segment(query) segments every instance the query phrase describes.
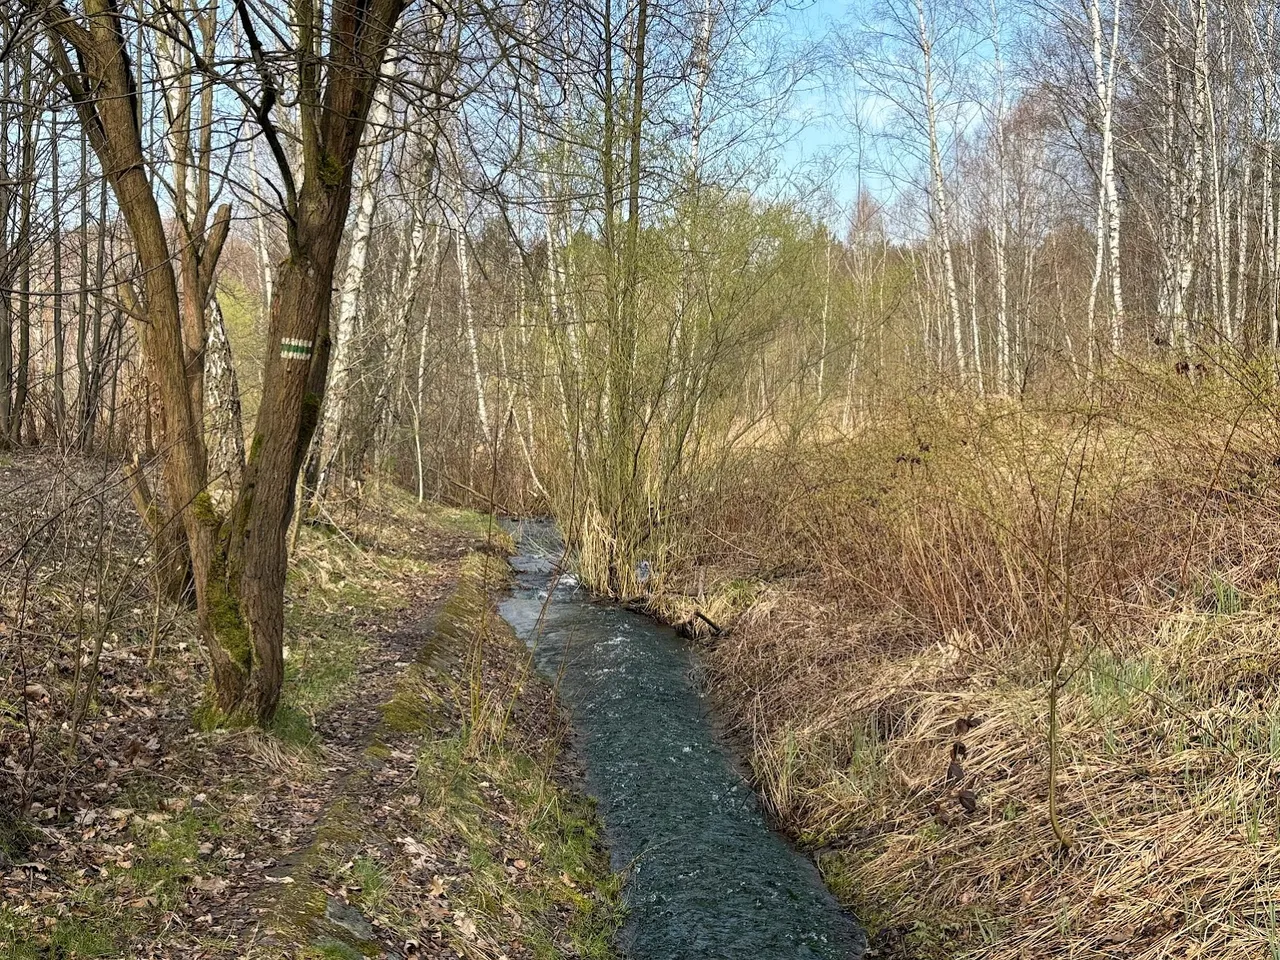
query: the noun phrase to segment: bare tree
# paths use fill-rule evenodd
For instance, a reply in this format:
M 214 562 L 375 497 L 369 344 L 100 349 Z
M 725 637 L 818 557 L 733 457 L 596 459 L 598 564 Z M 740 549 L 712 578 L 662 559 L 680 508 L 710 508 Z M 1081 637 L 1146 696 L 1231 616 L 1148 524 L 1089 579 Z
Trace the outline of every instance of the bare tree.
M 147 323 L 143 346 L 161 405 L 165 480 L 189 542 L 202 630 L 210 648 L 219 708 L 268 721 L 276 710 L 282 681 L 283 593 L 286 565 L 285 533 L 293 506 L 295 480 L 316 423 L 327 377 L 329 291 L 350 200 L 352 172 L 386 47 L 404 5 L 402 0 L 377 0 L 361 8 L 339 2 L 327 11 L 299 7 L 299 48 L 283 57 L 298 86 L 304 172 L 295 170 L 285 153 L 274 116 L 279 63 L 260 41 L 258 17 L 242 1 L 234 4 L 252 60 L 252 83 L 212 73 L 208 55 L 218 7 L 204 9 L 194 25 L 182 15 L 164 42 L 179 42 L 195 68 L 187 75 L 227 84 L 247 107 L 276 160 L 289 256 L 280 264 L 269 332 L 272 347 L 243 483 L 225 515 L 216 508 L 208 490 L 208 458 L 202 426 L 202 362 L 207 311 L 224 215 L 201 235 L 208 200 L 199 171 L 194 197 L 188 186 L 185 136 L 178 137 L 173 187 L 180 212 L 186 203 L 193 233 L 174 251 L 147 166 L 126 21 L 110 0 L 85 0 L 82 11 L 26 0 L 52 36 L 52 57 L 78 111 L 81 128 L 102 164 L 129 229 L 143 282 L 136 311 Z M 141 22 L 140 36 L 165 30 L 161 23 Z M 183 80 L 176 81 L 176 97 L 184 96 Z

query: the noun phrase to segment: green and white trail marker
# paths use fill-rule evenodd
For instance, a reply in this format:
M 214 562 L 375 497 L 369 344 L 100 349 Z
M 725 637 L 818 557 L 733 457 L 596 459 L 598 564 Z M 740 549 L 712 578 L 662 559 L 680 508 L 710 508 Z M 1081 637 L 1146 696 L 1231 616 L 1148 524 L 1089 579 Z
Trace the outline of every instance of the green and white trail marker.
M 288 360 L 309 360 L 312 353 L 312 343 L 301 339 L 283 338 L 281 342 L 280 358 Z

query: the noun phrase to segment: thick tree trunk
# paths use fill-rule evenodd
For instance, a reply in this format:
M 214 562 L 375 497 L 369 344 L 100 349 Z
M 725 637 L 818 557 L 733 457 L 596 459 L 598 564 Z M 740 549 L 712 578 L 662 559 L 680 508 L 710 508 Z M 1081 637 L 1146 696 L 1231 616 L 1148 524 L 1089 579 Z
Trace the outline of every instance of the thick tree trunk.
M 244 678 L 230 675 L 218 687 L 219 708 L 229 713 L 248 712 L 264 722 L 275 714 L 283 680 L 283 595 L 287 565 L 287 533 L 295 499 L 295 482 L 317 424 L 329 359 L 328 325 L 332 279 L 346 203 L 345 196 L 332 204 L 332 213 L 298 224 L 299 251 L 279 264 L 269 340 L 278 352 L 269 353 L 261 403 L 240 493 L 226 521 L 210 573 L 210 605 L 214 626 L 240 653 L 246 668 Z
M 248 665 L 235 645 L 228 646 L 210 615 L 208 583 L 216 526 L 209 521 L 213 509 L 206 491 L 207 455 L 189 390 L 178 283 L 165 222 L 148 177 L 130 61 L 118 12 L 105 0 L 85 0 L 88 28 L 41 8 L 52 35 L 62 37 L 50 49 L 79 114 L 83 133 L 88 137 L 115 194 L 133 243 L 141 280 L 141 301 L 135 308 L 147 322 L 140 342 L 150 375 L 159 393 L 164 476 L 172 509 L 180 513 L 190 549 L 201 631 L 208 645 L 216 684 L 235 684 L 236 677 L 247 672 Z M 83 72 L 73 70 L 64 42 L 74 47 L 84 66 Z
M 280 266 L 271 317 L 263 394 L 242 485 L 225 519 L 207 491 L 208 467 L 201 410 L 205 313 L 219 241 L 202 234 L 209 203 L 206 180 L 196 177 L 193 198 L 181 171 L 176 171 L 179 208 L 189 211 L 191 232 L 175 257 L 144 152 L 139 99 L 121 13 L 112 0 L 83 0 L 83 17 L 67 17 L 60 6 L 23 1 L 50 31 L 49 53 L 76 106 L 81 125 L 109 179 L 133 242 L 142 285 L 139 305 L 141 345 L 159 396 L 165 480 L 174 509 L 180 511 L 190 550 L 201 631 L 209 647 L 218 706 L 226 712 L 268 722 L 278 705 L 283 677 L 283 595 L 287 558 L 285 539 L 298 472 L 319 415 L 329 359 L 328 321 L 334 267 L 350 201 L 352 172 L 385 51 L 405 0 L 373 0 L 360 4 L 317 5 L 315 19 L 300 23 L 296 66 L 304 177 L 284 152 L 271 113 L 278 92 L 264 66 L 262 100 L 254 106 L 253 117 L 273 148 L 283 188 L 289 252 Z M 238 0 L 234 6 L 257 65 L 267 62 L 248 6 Z M 213 9 L 201 25 L 209 57 L 215 28 Z M 230 210 L 214 218 L 213 231 L 226 231 Z M 205 115 L 214 107 L 210 91 L 202 100 Z M 326 37 L 323 65 L 316 55 Z M 210 149 L 202 132 L 201 155 Z M 181 287 L 173 264 L 183 268 Z M 152 27 L 139 23 L 139 38 Z M 190 145 L 179 137 L 179 154 Z

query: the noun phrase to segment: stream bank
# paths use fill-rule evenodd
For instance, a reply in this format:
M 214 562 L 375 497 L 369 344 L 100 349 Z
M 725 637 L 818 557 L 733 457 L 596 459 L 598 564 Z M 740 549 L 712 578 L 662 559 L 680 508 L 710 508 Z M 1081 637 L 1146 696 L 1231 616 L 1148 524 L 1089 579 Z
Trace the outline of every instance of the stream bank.
M 561 551 L 553 526 L 544 522 L 516 524 L 516 583 L 511 597 L 499 606 L 503 616 L 532 649 L 540 671 L 557 680 L 560 697 L 572 719 L 577 747 L 586 765 L 588 790 L 597 798 L 615 869 L 625 873 L 624 898 L 629 912 L 619 945 L 631 960 L 790 960 L 795 957 L 825 960 L 863 956 L 866 941 L 856 921 L 839 907 L 810 863 L 771 828 L 729 749 L 717 734 L 707 704 L 692 677 L 695 661 L 691 647 L 671 630 L 638 613 L 593 600 L 555 566 Z
M 565 731 L 548 686 L 530 671 L 529 655 L 494 611 L 493 600 L 507 582 L 505 561 L 496 551 L 480 549 L 461 557 L 452 591 L 422 621 L 409 627 L 417 650 L 401 670 L 366 739 L 357 764 L 348 771 L 315 829 L 313 842 L 272 871 L 283 886 L 267 916 L 275 943 L 306 945 L 298 957 L 403 960 L 415 957 L 611 960 L 620 913 L 617 881 L 609 868 L 593 803 L 577 789 L 578 773 L 560 748 Z

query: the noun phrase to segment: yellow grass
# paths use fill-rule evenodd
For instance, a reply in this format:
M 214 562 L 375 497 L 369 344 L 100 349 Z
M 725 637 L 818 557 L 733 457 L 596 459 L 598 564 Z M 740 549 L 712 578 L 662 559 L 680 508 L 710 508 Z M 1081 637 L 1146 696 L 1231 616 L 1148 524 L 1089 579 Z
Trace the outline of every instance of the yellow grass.
M 754 573 L 769 582 L 760 598 L 708 657 L 714 686 L 750 745 L 754 769 L 775 815 L 817 853 L 827 880 L 878 929 L 901 929 L 918 956 L 1280 958 L 1280 548 L 1276 390 L 1267 371 L 1237 370 L 1201 384 L 1142 379 L 1051 402 L 916 402 L 878 416 L 855 436 L 755 454 L 708 527 L 742 532 L 689 563 L 715 566 L 722 583 Z M 1049 825 L 1049 690 L 1060 689 L 1057 794 L 1065 846 Z M 955 742 L 964 744 L 960 778 L 948 783 L 948 765 Z

